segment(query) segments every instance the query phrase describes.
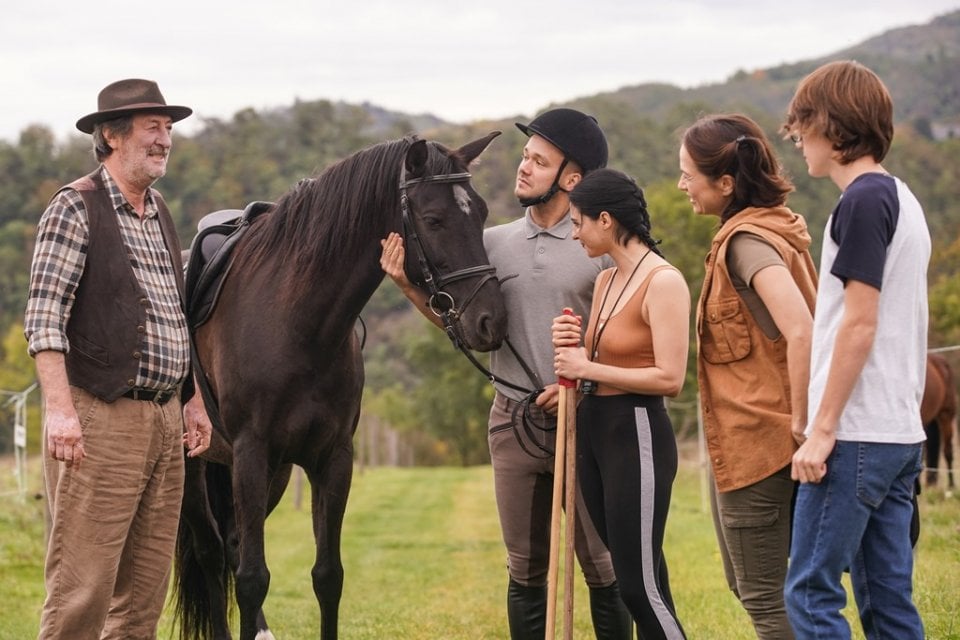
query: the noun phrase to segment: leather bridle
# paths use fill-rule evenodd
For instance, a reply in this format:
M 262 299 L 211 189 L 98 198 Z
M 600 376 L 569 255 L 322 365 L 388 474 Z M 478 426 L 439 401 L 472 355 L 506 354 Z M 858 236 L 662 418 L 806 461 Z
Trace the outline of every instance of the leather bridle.
M 458 322 L 465 310 L 488 281 L 496 278 L 496 269 L 491 265 L 485 264 L 468 267 L 448 273 L 441 273 L 430 260 L 412 218 L 407 190 L 412 185 L 429 183 L 444 184 L 468 182 L 472 174 L 465 172 L 406 179 L 406 167 L 402 168 L 399 186 L 404 245 L 411 248 L 416 256 L 422 281 L 418 283 L 428 294 L 428 307 L 442 322 L 447 335 L 458 349 L 465 349 Z M 446 287 L 452 283 L 477 277 L 477 283 L 460 306 Z
M 514 432 L 518 442 L 525 452 L 533 457 L 549 457 L 553 452 L 537 442 L 530 431 L 532 422 L 529 416 L 529 406 L 544 389 L 536 375 L 524 361 L 507 338 L 504 343 L 511 350 L 533 384 L 534 389 L 499 378 L 477 360 L 463 339 L 459 322 L 464 311 L 485 283 L 497 277 L 495 267 L 489 264 L 476 265 L 444 274 L 440 273 L 428 257 L 425 247 L 416 230 L 411 212 L 407 190 L 410 186 L 420 184 L 448 184 L 468 182 L 472 175 L 467 172 L 445 174 L 407 179 L 405 166 L 401 166 L 399 185 L 402 228 L 404 246 L 412 248 L 417 259 L 423 283 L 416 283 L 428 293 L 428 307 L 441 321 L 446 334 L 453 344 L 489 381 L 525 393 L 525 399 L 518 407 L 524 414 L 519 421 L 515 419 L 514 424 L 521 424 L 536 447 L 542 454 L 533 453 L 524 444 L 516 428 Z M 450 283 L 477 277 L 478 281 L 461 306 L 445 288 Z M 543 430 L 555 430 L 535 425 L 531 428 Z M 506 276 L 502 281 L 517 275 Z

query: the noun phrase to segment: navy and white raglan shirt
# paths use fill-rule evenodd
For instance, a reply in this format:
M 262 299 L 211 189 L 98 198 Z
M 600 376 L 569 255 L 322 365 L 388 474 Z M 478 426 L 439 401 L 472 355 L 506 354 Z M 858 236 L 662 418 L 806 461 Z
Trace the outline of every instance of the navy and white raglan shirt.
M 814 321 L 808 415 L 816 415 L 824 392 L 844 307 L 844 284 L 853 278 L 880 290 L 876 337 L 867 360 L 839 421 L 836 434 L 837 440 L 907 444 L 920 442 L 926 439 L 918 413 L 924 385 L 928 318 L 927 295 L 927 271 L 931 250 L 931 241 L 922 207 L 904 182 L 895 177 L 881 173 L 867 173 L 856 178 L 845 190 L 828 220 L 823 240 L 819 284 Z

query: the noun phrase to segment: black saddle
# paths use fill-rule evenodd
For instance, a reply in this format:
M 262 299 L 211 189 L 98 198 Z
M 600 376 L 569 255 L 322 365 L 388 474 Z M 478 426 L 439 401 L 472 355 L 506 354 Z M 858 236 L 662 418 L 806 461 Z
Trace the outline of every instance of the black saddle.
M 256 201 L 251 203 L 244 209 L 226 209 L 207 214 L 198 222 L 198 233 L 193 240 L 185 258 L 186 317 L 191 330 L 201 326 L 207 319 L 215 306 L 223 282 L 230 269 L 232 251 L 253 220 L 273 207 L 273 203 Z

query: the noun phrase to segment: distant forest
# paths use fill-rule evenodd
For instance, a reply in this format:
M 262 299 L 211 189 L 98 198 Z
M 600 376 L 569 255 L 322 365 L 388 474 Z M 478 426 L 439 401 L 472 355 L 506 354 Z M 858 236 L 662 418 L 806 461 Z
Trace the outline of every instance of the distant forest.
M 960 135 L 960 14 L 959 10 L 924 25 L 893 30 L 824 58 L 761 70 L 736 72 L 727 82 L 690 89 L 647 84 L 582 98 L 567 104 L 595 115 L 608 135 L 611 149 L 610 165 L 635 176 L 647 193 L 654 229 L 668 258 L 684 272 L 694 296 L 699 292 L 705 254 L 716 222 L 694 216 L 684 195 L 676 187 L 678 142 L 681 131 L 702 114 L 735 111 L 749 114 L 765 128 L 796 188 L 788 204 L 807 219 L 818 255 L 822 227 L 838 195 L 832 182 L 808 178 L 801 155 L 778 133 L 792 90 L 803 76 L 825 60 L 854 58 L 878 71 L 893 93 L 897 119 L 896 138 L 885 168 L 907 181 L 925 208 L 935 248 L 929 278 L 931 346 L 960 343 Z M 513 219 L 522 213 L 511 191 L 524 138 L 510 120 L 453 125 L 433 118 L 389 112 L 372 105 L 353 105 L 316 99 L 269 111 L 241 110 L 228 120 L 206 119 L 196 135 L 176 137 L 167 176 L 157 184 L 172 209 L 184 245 L 189 244 L 199 219 L 212 210 L 242 207 L 252 200 L 275 200 L 298 181 L 367 146 L 414 132 L 452 147 L 494 130 L 505 131 L 486 151 L 474 171 L 474 186 L 488 201 L 491 225 Z M 487 461 L 485 433 L 491 386 L 451 349 L 445 337 L 416 315 L 393 285 L 385 281 L 363 314 L 369 335 L 365 355 L 367 371 L 364 425 L 384 425 L 401 437 L 410 460 L 420 464 L 469 464 Z M 0 143 L 0 389 L 22 390 L 33 381 L 32 363 L 26 355 L 21 323 L 37 220 L 57 187 L 95 168 L 89 137 L 78 135 L 59 141 L 45 125 L 25 128 L 15 143 Z M 685 434 L 695 428 L 695 370 L 692 357 L 685 390 L 672 407 L 678 431 Z M 0 426 L 0 451 L 9 450 L 8 428 Z M 0 407 L 0 425 L 8 424 L 5 407 Z

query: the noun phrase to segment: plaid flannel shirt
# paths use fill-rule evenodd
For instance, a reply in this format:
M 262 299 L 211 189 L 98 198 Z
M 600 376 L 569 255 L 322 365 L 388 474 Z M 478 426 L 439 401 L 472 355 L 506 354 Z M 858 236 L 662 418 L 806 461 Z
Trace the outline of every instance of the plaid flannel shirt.
M 147 311 L 144 344 L 135 386 L 159 389 L 173 388 L 186 377 L 190 360 L 189 337 L 169 253 L 163 239 L 158 218 L 158 210 L 152 190 L 148 189 L 145 204 L 145 214 L 142 220 L 123 195 L 104 166 L 100 170 L 116 212 L 121 235 L 135 275 L 150 301 Z M 66 332 L 75 293 L 83 273 L 88 247 L 89 223 L 84 201 L 75 190 L 65 189 L 58 194 L 46 209 L 40 221 L 31 272 L 24 331 L 31 356 L 46 349 L 67 353 L 70 347 Z

